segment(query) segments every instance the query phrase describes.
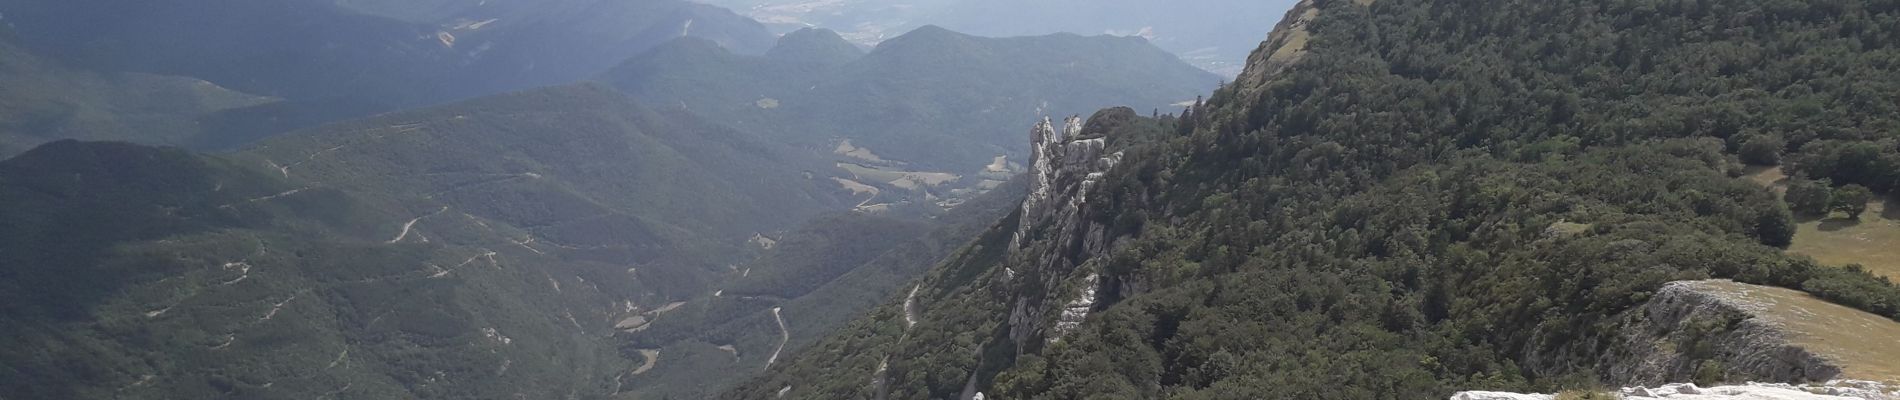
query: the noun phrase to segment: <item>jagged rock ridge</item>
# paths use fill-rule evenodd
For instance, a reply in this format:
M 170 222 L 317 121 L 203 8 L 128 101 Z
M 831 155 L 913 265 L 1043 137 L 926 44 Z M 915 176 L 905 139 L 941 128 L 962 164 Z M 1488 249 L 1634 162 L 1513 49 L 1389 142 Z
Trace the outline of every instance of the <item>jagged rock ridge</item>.
M 1019 290 L 1011 302 L 1013 306 L 1009 320 L 1010 336 L 1019 349 L 1028 348 L 1037 337 L 1053 342 L 1076 327 L 1096 305 L 1100 274 L 1081 266 L 1110 249 L 1105 226 L 1084 219 L 1089 191 L 1122 160 L 1123 152 L 1107 153 L 1107 137 L 1085 137 L 1081 117 L 1069 117 L 1059 132 L 1047 118 L 1031 130 L 1032 179 L 1030 195 L 1023 203 L 1019 222 L 1010 244 L 1011 257 L 1023 260 L 1029 271 L 1005 270 L 1005 279 L 1023 279 L 1013 284 L 1034 286 L 1043 290 Z M 1080 248 L 1079 252 L 1039 251 L 1029 245 L 1038 240 L 1064 248 Z M 1049 303 L 1063 303 L 1054 320 L 1046 317 Z M 1044 297 L 1052 292 L 1057 298 Z

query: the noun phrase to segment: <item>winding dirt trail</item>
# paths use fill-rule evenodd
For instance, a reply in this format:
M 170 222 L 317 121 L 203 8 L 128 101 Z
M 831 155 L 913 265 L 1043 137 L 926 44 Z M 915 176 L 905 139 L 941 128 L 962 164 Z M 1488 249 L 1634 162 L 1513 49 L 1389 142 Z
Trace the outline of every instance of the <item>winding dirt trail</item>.
M 446 206 L 432 213 L 414 218 L 404 224 L 402 229 L 398 236 L 385 243 L 390 244 L 398 243 L 405 239 L 411 233 L 414 226 L 421 220 L 433 216 L 438 215 L 448 210 Z
M 782 307 L 773 307 L 772 312 L 774 317 L 781 330 L 781 342 L 769 358 L 765 368 L 769 368 L 776 360 L 786 345 L 789 341 L 789 332 L 782 316 Z
M 218 207 L 222 209 L 234 209 L 237 205 L 244 204 L 250 204 L 269 201 L 297 194 L 312 188 L 310 186 L 301 188 L 290 190 L 273 195 L 249 199 L 241 203 L 226 204 Z

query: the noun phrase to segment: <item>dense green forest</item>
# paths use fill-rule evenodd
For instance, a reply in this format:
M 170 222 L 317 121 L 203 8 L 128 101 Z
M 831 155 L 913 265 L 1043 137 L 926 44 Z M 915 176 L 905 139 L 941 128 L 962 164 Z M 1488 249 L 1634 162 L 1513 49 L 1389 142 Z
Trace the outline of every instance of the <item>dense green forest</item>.
M 0 372 L 0 397 L 26 399 L 130 398 L 232 398 L 405 397 L 464 398 L 517 394 L 542 398 L 609 391 L 614 376 L 634 364 L 597 339 L 609 326 L 596 318 L 579 319 L 615 300 L 599 291 L 549 290 L 549 277 L 585 274 L 593 265 L 507 245 L 512 239 L 475 219 L 443 219 L 424 228 L 434 240 L 390 244 L 375 238 L 393 233 L 385 223 L 412 215 L 411 204 L 329 188 L 306 188 L 246 162 L 126 144 L 59 141 L 0 163 L 0 254 Z
M 0 25 L 0 158 L 12 157 L 40 144 L 60 139 L 117 140 L 159 144 L 181 145 L 217 141 L 198 123 L 232 110 L 261 106 L 278 100 L 233 91 L 204 81 L 182 77 L 132 73 L 103 73 L 80 70 L 54 60 L 42 58 L 19 44 L 8 28 Z
M 1599 362 L 1624 315 L 1668 281 L 1714 277 L 1793 288 L 1890 318 L 1900 318 L 1900 287 L 1858 269 L 1824 265 L 1779 251 L 1793 236 L 1794 214 L 1773 192 L 1739 179 L 1744 163 L 1788 162 L 1802 179 L 1827 179 L 1849 197 L 1891 192 L 1894 144 L 1900 2 L 1887 1 L 1554 0 L 1548 1 L 1308 1 L 1318 17 L 1281 26 L 1300 33 L 1262 46 L 1247 74 L 1177 120 L 1155 121 L 1172 137 L 1133 149 L 1083 208 L 1083 218 L 1106 227 L 1119 243 L 1105 254 L 1075 254 L 1074 238 L 1038 237 L 1008 254 L 993 254 L 1008 237 L 983 237 L 932 273 L 921 296 L 923 319 L 910 327 L 894 302 L 727 397 L 883 398 L 947 398 L 980 390 L 998 398 L 1440 398 L 1462 389 L 1543 390 L 1602 386 Z M 1065 286 L 1046 287 L 1036 277 L 1077 278 L 1097 272 L 1106 283 L 1085 324 L 1058 340 L 1011 341 L 1013 299 L 1059 305 Z M 1036 261 L 1046 254 L 1068 254 L 1079 261 L 1044 271 Z

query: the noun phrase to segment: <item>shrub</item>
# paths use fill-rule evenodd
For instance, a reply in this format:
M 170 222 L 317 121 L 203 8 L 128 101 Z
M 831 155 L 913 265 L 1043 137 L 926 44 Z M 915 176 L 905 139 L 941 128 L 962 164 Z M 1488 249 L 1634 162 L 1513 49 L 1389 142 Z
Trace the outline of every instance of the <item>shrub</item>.
M 1830 209 L 1833 194 L 1826 180 L 1815 181 L 1796 178 L 1789 186 L 1785 198 L 1792 212 L 1803 215 L 1825 215 Z
M 1752 135 L 1743 140 L 1739 152 L 1739 157 L 1743 162 L 1754 165 L 1779 165 L 1781 161 L 1781 155 L 1786 146 L 1785 141 L 1778 136 L 1766 135 Z
M 1618 400 L 1619 398 L 1616 394 L 1601 390 L 1569 390 L 1558 393 L 1554 400 Z
M 1830 210 L 1848 213 L 1850 219 L 1858 219 L 1868 208 L 1867 204 L 1874 199 L 1873 193 L 1868 188 L 1854 184 L 1849 184 L 1837 189 L 1833 192 Z

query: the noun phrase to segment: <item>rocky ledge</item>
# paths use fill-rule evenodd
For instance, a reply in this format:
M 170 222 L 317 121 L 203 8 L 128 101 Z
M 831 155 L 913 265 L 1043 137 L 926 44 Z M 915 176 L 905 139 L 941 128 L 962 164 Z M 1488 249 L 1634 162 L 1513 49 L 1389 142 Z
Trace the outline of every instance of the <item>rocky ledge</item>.
M 1691 384 L 1671 384 L 1653 388 L 1643 387 L 1629 387 L 1612 394 L 1619 399 L 1632 400 L 1664 399 L 1681 400 L 1831 400 L 1859 399 L 1870 400 L 1900 400 L 1900 388 L 1869 381 L 1837 380 L 1818 385 L 1803 385 L 1752 383 L 1740 385 L 1701 388 Z M 1558 395 L 1475 391 L 1458 393 L 1451 400 L 1555 400 Z
M 1643 305 L 1623 314 L 1619 329 L 1601 342 L 1607 347 L 1597 351 L 1575 351 L 1532 354 L 1527 361 L 1532 365 L 1571 363 L 1594 366 L 1605 383 L 1630 386 L 1612 394 L 1621 399 L 1719 399 L 1822 400 L 1845 399 L 1900 400 L 1900 361 L 1900 322 L 1818 299 L 1801 291 L 1718 280 L 1669 282 Z M 1458 393 L 1453 400 L 1552 400 L 1571 396 L 1474 391 Z M 1706 388 L 1674 382 L 1745 382 L 1750 383 Z

